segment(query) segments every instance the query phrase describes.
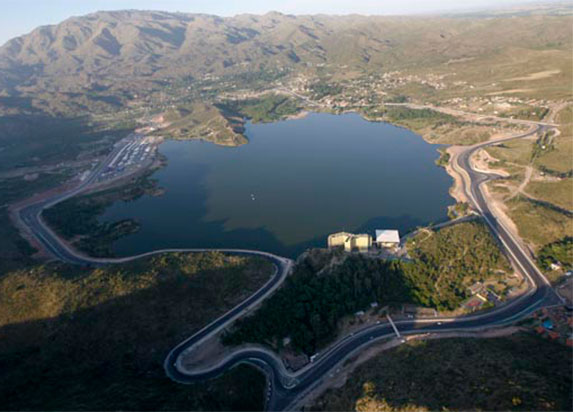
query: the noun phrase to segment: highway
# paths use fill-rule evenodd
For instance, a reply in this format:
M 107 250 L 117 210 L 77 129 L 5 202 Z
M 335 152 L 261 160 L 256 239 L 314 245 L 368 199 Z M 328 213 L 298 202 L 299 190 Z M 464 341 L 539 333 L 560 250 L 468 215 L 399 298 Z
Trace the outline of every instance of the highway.
M 164 365 L 167 375 L 179 383 L 189 383 L 212 378 L 240 363 L 249 363 L 265 371 L 268 377 L 269 386 L 266 405 L 269 410 L 286 410 L 303 394 L 314 387 L 345 359 L 376 341 L 395 335 L 392 327 L 387 323 L 373 325 L 341 340 L 319 355 L 315 361 L 296 373 L 288 372 L 277 355 L 267 349 L 255 346 L 251 348 L 237 350 L 220 362 L 205 370 L 195 371 L 186 370 L 179 361 L 182 352 L 199 344 L 231 323 L 267 297 L 282 284 L 293 266 L 291 260 L 260 251 L 228 249 L 214 249 L 226 253 L 261 256 L 270 260 L 275 266 L 275 273 L 264 286 L 237 306 L 174 348 L 167 356 Z M 464 189 L 472 207 L 482 216 L 512 263 L 526 278 L 531 286 L 528 293 L 498 308 L 480 314 L 454 318 L 413 319 L 394 322 L 402 335 L 435 332 L 468 331 L 512 322 L 540 307 L 561 304 L 560 300 L 522 246 L 491 212 L 480 188 L 491 176 L 473 170 L 470 163 L 470 156 L 483 147 L 506 140 L 527 137 L 550 126 L 539 124 L 536 130 L 508 138 L 470 146 L 452 159 L 454 169 L 463 175 Z M 83 255 L 69 247 L 46 225 L 41 216 L 43 210 L 89 189 L 112 159 L 124 148 L 119 144 L 84 182 L 64 193 L 25 206 L 18 211 L 19 220 L 47 251 L 60 260 L 75 265 L 99 265 L 125 262 L 154 254 L 170 252 L 204 252 L 212 249 L 164 249 L 130 257 L 114 259 L 95 258 Z

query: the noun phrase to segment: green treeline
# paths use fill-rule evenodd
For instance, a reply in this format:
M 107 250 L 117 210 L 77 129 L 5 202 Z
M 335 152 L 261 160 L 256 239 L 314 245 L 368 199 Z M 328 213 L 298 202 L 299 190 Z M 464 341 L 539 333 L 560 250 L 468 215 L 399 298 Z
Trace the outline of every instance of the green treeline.
M 315 262 L 312 256 L 308 256 L 297 264 L 295 271 L 287 280 L 284 286 L 263 304 L 262 308 L 253 316 L 238 322 L 238 326 L 234 331 L 224 337 L 224 344 L 238 344 L 245 341 L 265 343 L 274 346 L 280 346 L 284 337 L 291 336 L 293 347 L 308 354 L 312 354 L 320 347 L 330 342 L 335 335 L 339 320 L 343 317 L 365 308 L 372 302 L 396 302 L 411 301 L 409 289 L 402 275 L 399 262 L 389 262 L 356 256 L 345 259 L 342 263 L 319 275 L 316 273 L 324 267 Z
M 437 149 L 440 154 L 440 156 L 435 162 L 436 165 L 445 168 L 449 163 L 451 155 L 448 153 L 446 149 L 440 148 L 442 149 Z
M 239 113 L 255 122 L 272 122 L 297 113 L 300 111 L 300 107 L 291 99 L 285 96 L 269 94 L 257 99 L 253 99 L 235 102 L 229 102 L 225 103 L 224 108 L 231 112 Z
M 460 224 L 437 232 L 422 233 L 410 242 L 409 251 L 413 258 L 411 262 L 381 260 L 358 255 L 345 255 L 340 252 L 328 252 L 312 251 L 298 262 L 293 273 L 282 288 L 269 298 L 253 316 L 237 322 L 236 327 L 223 337 L 224 344 L 236 345 L 245 342 L 256 342 L 280 348 L 284 338 L 290 337 L 294 349 L 311 355 L 335 338 L 340 320 L 344 317 L 368 308 L 371 303 L 376 302 L 381 305 L 408 303 L 413 303 L 442 310 L 456 309 L 469 295 L 467 288 L 475 282 L 498 276 L 499 270 L 509 270 L 509 265 L 499 250 L 495 242 L 483 224 L 472 222 Z

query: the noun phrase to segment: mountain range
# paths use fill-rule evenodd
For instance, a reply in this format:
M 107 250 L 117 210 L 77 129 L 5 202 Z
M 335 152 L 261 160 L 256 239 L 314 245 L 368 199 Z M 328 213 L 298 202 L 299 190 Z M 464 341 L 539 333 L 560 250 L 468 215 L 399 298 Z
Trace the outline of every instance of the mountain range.
M 564 18 L 571 22 L 570 15 L 563 17 L 563 9 L 557 12 L 519 17 L 464 16 L 434 17 L 330 16 L 326 15 L 296 16 L 272 12 L 261 16 L 245 14 L 226 18 L 209 15 L 127 10 L 97 13 L 71 18 L 57 25 L 40 27 L 26 35 L 10 40 L 0 48 L 0 102 L 14 104 L 15 98 L 25 96 L 35 98 L 43 93 L 94 94 L 119 89 L 137 89 L 139 84 L 167 79 L 194 79 L 209 75 L 224 75 L 275 69 L 317 72 L 317 67 L 338 72 L 381 72 L 399 69 L 434 68 L 451 61 L 504 53 L 518 46 L 529 49 L 540 49 L 549 46 L 562 51 L 571 49 L 570 25 L 564 24 Z

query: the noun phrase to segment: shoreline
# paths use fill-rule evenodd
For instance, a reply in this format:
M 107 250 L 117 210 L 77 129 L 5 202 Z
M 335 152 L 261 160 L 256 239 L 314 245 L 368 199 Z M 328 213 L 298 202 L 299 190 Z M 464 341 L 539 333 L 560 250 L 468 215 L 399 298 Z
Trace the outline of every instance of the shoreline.
M 304 109 L 297 113 L 278 120 L 269 121 L 274 123 L 305 118 L 312 113 L 323 113 L 337 115 L 353 113 L 358 115 L 366 122 L 383 123 L 406 130 L 418 136 L 427 144 L 444 146 L 451 157 L 445 166 L 434 165 L 439 168 L 443 167 L 448 175 L 453 179 L 448 191 L 449 195 L 455 202 L 446 208 L 446 212 L 458 202 L 469 203 L 463 189 L 463 183 L 464 177 L 457 172 L 452 166 L 456 154 L 468 147 L 467 145 L 447 145 L 431 142 L 424 135 L 405 126 L 392 122 L 388 119 L 380 118 L 370 118 L 359 109 L 351 109 L 333 113 L 325 107 L 313 109 Z M 123 176 L 113 181 L 103 183 L 89 188 L 82 194 L 92 194 L 111 189 L 120 189 L 128 184 L 132 178 L 147 175 L 151 176 L 157 171 L 166 166 L 168 161 L 159 157 L 138 169 L 129 175 Z M 15 219 L 12 209 L 19 210 L 32 200 L 57 192 L 73 182 L 73 180 L 59 187 L 49 189 L 32 197 L 19 202 L 19 206 L 9 205 L 11 219 L 20 234 L 37 249 L 38 242 L 32 240 L 24 228 L 22 223 Z M 167 140 L 184 141 L 198 140 L 224 147 L 235 148 L 251 142 L 244 133 L 240 134 L 245 138 L 246 143 L 235 145 L 223 144 L 199 138 L 183 139 L 177 139 L 157 137 L 157 147 Z M 41 258 L 47 257 L 45 252 L 40 249 L 34 256 Z M 511 131 L 506 133 L 498 133 L 489 139 L 510 135 Z M 149 133 L 148 137 L 156 137 Z M 163 194 L 158 192 L 159 197 Z
M 58 187 L 49 189 L 17 203 L 9 206 L 11 220 L 16 228 L 23 238 L 30 242 L 34 248 L 38 250 L 33 257 L 39 259 L 44 259 L 49 258 L 49 254 L 44 251 L 40 243 L 36 241 L 28 234 L 24 224 L 15 216 L 18 211 L 30 203 L 63 190 L 70 185 L 74 183 L 73 179 L 63 185 Z M 109 182 L 100 183 L 86 189 L 81 195 L 94 194 L 105 190 L 118 189 L 128 185 L 133 178 L 147 175 L 151 176 L 157 171 L 165 167 L 168 163 L 167 159 L 162 159 L 158 152 L 159 157 L 144 165 L 132 173 Z M 328 110 L 302 110 L 296 114 L 288 116 L 283 119 L 272 121 L 274 123 L 305 118 L 312 113 L 324 113 L 337 115 L 353 113 L 358 115 L 367 122 L 384 123 L 403 129 L 415 134 L 424 140 L 427 144 L 437 145 L 424 138 L 424 136 L 404 126 L 393 123 L 384 119 L 375 119 L 369 118 L 359 110 L 346 110 L 339 113 L 333 113 Z M 449 195 L 456 203 L 465 198 L 462 196 L 461 183 L 457 175 L 451 168 L 451 158 L 445 171 L 454 179 L 448 190 Z M 239 147 L 242 145 L 225 145 L 215 142 L 199 138 L 186 139 L 187 140 L 198 140 L 224 147 Z M 157 147 L 168 140 L 185 141 L 181 139 L 158 138 Z M 453 203 L 444 210 L 445 214 L 455 203 Z M 67 244 L 74 245 L 73 241 L 66 241 Z M 247 141 L 246 144 L 250 142 L 247 136 L 243 135 Z M 151 133 L 147 137 L 154 137 Z M 158 192 L 158 197 L 163 194 Z M 448 149 L 455 146 L 449 146 Z

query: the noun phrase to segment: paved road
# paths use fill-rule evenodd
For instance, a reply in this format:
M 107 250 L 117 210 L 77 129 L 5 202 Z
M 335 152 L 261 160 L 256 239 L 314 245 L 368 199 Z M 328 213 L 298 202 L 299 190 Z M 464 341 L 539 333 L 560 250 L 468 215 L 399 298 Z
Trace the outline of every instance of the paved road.
M 475 171 L 471 168 L 469 160 L 472 154 L 485 146 L 500 142 L 494 141 L 469 147 L 455 159 L 456 167 L 467 173 L 468 180 L 464 180 L 470 203 L 484 218 L 495 236 L 499 240 L 512 263 L 526 276 L 532 286 L 528 294 L 495 310 L 478 315 L 455 318 L 442 318 L 399 321 L 395 323 L 403 335 L 430 332 L 439 332 L 477 329 L 511 322 L 541 306 L 549 306 L 561 303 L 547 281 L 527 254 L 504 226 L 500 224 L 488 207 L 479 186 L 492 177 Z M 193 345 L 193 339 L 187 341 L 188 345 L 180 346 L 178 351 L 170 354 L 165 363 L 168 374 L 175 380 L 188 383 L 217 376 L 237 364 L 243 362 L 254 364 L 266 370 L 270 377 L 271 389 L 267 403 L 267 410 L 285 410 L 302 394 L 318 383 L 338 364 L 352 354 L 378 339 L 394 336 L 390 324 L 379 324 L 371 327 L 355 335 L 347 337 L 323 354 L 312 364 L 301 372 L 294 374 L 287 372 L 279 358 L 270 351 L 257 348 L 239 351 L 208 370 L 196 371 L 187 371 L 177 363 L 177 357 L 184 349 Z M 508 138 L 515 139 L 530 136 L 545 126 L 540 126 L 537 130 Z
M 43 210 L 64 201 L 85 191 L 94 183 L 114 157 L 120 153 L 125 148 L 126 144 L 118 144 L 112 151 L 90 174 L 86 179 L 75 187 L 65 192 L 29 205 L 23 208 L 18 211 L 18 218 L 28 230 L 40 243 L 45 249 L 58 259 L 64 262 L 79 265 L 90 265 L 94 264 L 93 259 L 85 257 L 67 247 L 58 237 L 43 221 L 41 215 Z
M 278 356 L 266 349 L 255 347 L 238 351 L 209 369 L 200 371 L 186 371 L 178 361 L 183 351 L 198 344 L 230 323 L 269 295 L 284 281 L 292 266 L 292 261 L 264 252 L 244 250 L 218 249 L 224 252 L 267 257 L 277 266 L 274 275 L 263 287 L 236 307 L 177 346 L 168 355 L 164 364 L 167 375 L 180 383 L 189 383 L 214 377 L 243 361 L 264 369 L 268 376 L 270 385 L 267 402 L 267 410 L 285 410 L 302 394 L 317 384 L 339 363 L 375 340 L 392 336 L 394 332 L 389 324 L 374 325 L 340 341 L 319 356 L 315 362 L 294 374 L 287 372 Z M 478 315 L 455 318 L 443 318 L 408 320 L 395 322 L 402 335 L 417 333 L 468 330 L 487 327 L 510 322 L 539 307 L 561 303 L 531 259 L 509 232 L 492 214 L 480 189 L 480 185 L 492 177 L 475 171 L 471 167 L 469 161 L 471 154 L 494 141 L 469 147 L 453 159 L 455 168 L 465 174 L 464 187 L 471 204 L 484 218 L 514 264 L 529 280 L 532 286 L 529 293 L 495 310 Z M 120 259 L 102 259 L 85 256 L 67 246 L 41 219 L 41 213 L 46 208 L 78 194 L 87 189 L 95 180 L 107 164 L 122 147 L 118 147 L 108 157 L 82 184 L 68 192 L 23 208 L 19 213 L 20 219 L 47 250 L 60 260 L 77 265 L 94 265 L 124 262 L 153 254 L 174 251 L 204 252 L 210 249 L 168 249 Z M 525 137 L 535 132 L 529 132 L 512 138 Z M 541 131 L 546 126 L 538 126 Z

